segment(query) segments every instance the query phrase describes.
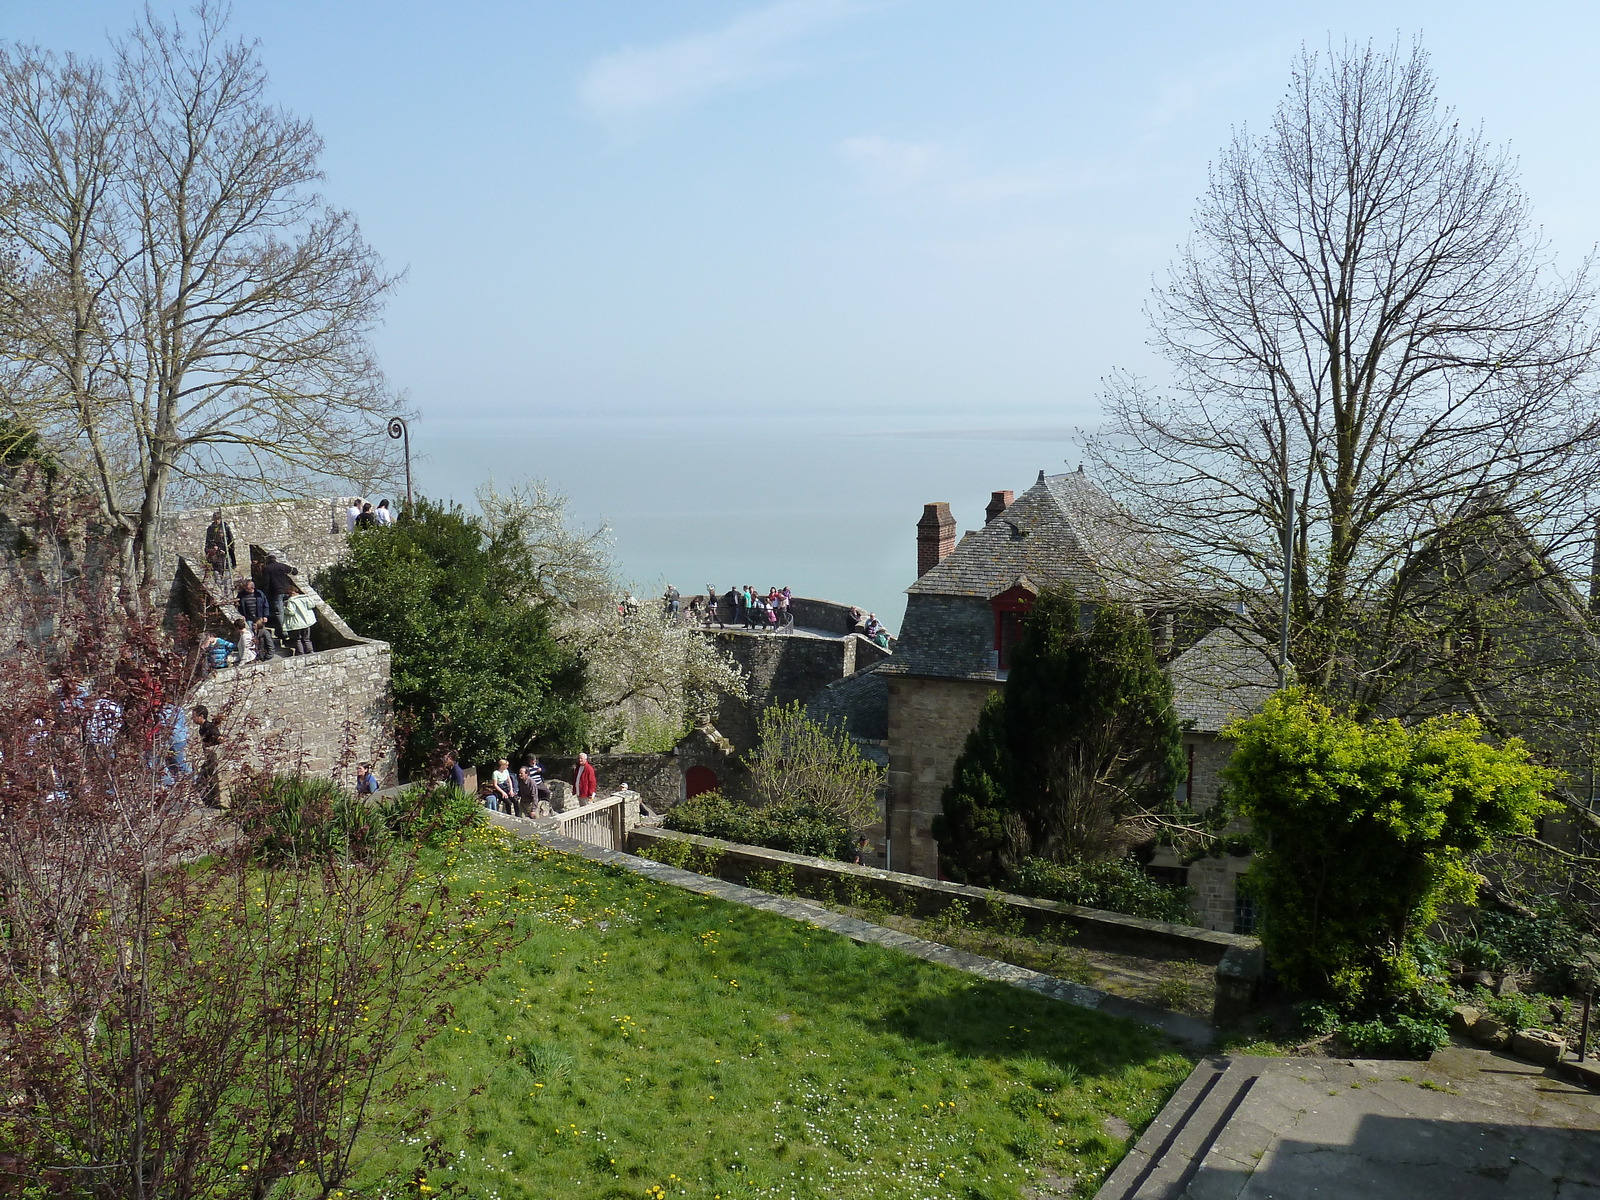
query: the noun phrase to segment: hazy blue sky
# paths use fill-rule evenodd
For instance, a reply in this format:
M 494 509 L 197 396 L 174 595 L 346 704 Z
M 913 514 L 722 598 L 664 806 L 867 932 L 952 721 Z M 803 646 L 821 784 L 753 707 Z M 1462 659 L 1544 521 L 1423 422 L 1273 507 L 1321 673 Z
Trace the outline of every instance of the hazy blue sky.
M 1098 380 L 1114 366 L 1148 369 L 1142 301 L 1185 233 L 1209 163 L 1237 124 L 1264 125 L 1302 42 L 1423 36 L 1447 103 L 1517 151 L 1536 216 L 1561 254 L 1576 261 L 1595 239 L 1600 6 L 1592 3 L 1061 3 L 955 0 L 570 0 L 564 3 L 253 0 L 236 6 L 235 28 L 260 40 L 278 101 L 314 119 L 326 141 L 327 195 L 354 210 L 391 267 L 407 270 L 378 341 L 386 372 L 422 412 L 417 433 L 504 429 L 532 433 L 551 415 L 593 421 L 642 413 L 745 421 L 765 413 L 812 414 L 833 430 L 856 414 L 880 430 L 945 418 L 961 424 L 1069 428 L 1096 420 Z M 0 0 L 0 36 L 93 52 L 138 13 L 138 0 Z M 908 530 L 920 499 L 952 498 L 975 515 L 991 487 L 1027 485 L 1036 466 L 1060 467 L 1021 444 L 1016 478 L 951 480 L 941 494 L 897 497 Z M 531 441 L 526 466 L 582 495 L 571 444 Z M 453 487 L 495 456 L 437 466 Z M 717 480 L 660 475 L 646 489 L 714 487 Z M 849 490 L 854 480 L 819 478 L 818 485 Z

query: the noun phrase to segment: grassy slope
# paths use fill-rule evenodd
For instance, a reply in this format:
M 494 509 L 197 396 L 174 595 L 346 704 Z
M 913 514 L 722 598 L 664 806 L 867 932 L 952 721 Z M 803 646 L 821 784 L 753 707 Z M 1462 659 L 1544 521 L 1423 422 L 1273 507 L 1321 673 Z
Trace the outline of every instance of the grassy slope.
M 454 1024 L 427 1048 L 434 1108 L 425 1136 L 378 1148 L 357 1196 L 583 1197 L 1014 1197 L 1039 1177 L 1064 1190 L 1075 1177 L 1086 1195 L 1121 1150 L 1101 1122 L 1115 1115 L 1138 1127 L 1149 1120 L 1191 1064 L 1143 1029 L 754 911 L 692 895 L 484 831 L 450 857 L 448 869 L 480 896 L 487 914 L 513 907 L 534 931 L 515 959 L 457 997 Z

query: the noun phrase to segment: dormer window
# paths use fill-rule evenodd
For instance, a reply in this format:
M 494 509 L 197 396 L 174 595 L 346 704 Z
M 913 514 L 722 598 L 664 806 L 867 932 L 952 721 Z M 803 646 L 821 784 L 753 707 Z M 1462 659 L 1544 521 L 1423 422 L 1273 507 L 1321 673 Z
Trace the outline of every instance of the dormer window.
M 1027 615 L 1031 612 L 1037 593 L 1032 583 L 1020 578 L 1011 588 L 991 598 L 990 603 L 994 616 L 994 645 L 997 673 L 1008 673 L 1015 649 L 1020 639 Z

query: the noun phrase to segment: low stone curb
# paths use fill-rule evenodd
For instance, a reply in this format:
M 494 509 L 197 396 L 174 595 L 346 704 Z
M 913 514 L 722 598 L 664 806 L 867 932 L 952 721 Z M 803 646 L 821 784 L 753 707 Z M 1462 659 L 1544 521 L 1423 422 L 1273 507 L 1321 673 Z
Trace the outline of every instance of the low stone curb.
M 832 911 L 808 901 L 768 893 L 623 852 L 599 847 L 554 833 L 550 827 L 554 822 L 528 820 L 491 812 L 489 822 L 519 837 L 537 840 L 555 850 L 615 866 L 671 886 L 769 912 L 839 934 L 857 942 L 880 945 L 984 979 L 1029 990 L 1072 1005 L 1144 1024 L 1193 1049 L 1206 1049 L 1215 1038 L 1215 1030 L 1209 1023 L 1011 964 L 922 939 Z

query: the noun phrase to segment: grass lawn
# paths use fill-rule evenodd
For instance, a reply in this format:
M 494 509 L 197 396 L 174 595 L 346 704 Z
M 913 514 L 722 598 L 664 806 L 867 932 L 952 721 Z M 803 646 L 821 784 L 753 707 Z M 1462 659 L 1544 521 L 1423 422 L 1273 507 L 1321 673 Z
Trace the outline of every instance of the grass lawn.
M 422 1134 L 376 1145 L 353 1195 L 580 1198 L 949 1197 L 967 1200 L 1034 1195 L 1090 1195 L 1123 1148 L 1127 1129 L 1147 1123 L 1190 1067 L 1190 1061 L 1147 1030 L 749 909 L 689 894 L 485 829 L 444 857 L 444 868 L 479 895 L 487 915 L 512 909 L 533 931 L 514 959 L 455 997 L 455 1020 L 425 1051 L 432 1114 Z

